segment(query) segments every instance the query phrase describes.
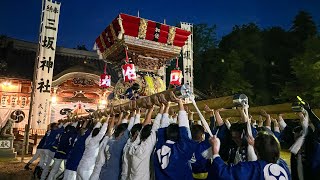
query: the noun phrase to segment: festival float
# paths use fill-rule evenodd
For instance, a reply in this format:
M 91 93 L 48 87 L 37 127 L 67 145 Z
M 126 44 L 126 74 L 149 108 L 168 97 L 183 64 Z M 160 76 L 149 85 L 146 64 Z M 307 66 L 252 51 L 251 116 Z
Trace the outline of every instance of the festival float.
M 109 97 L 107 112 L 111 110 L 117 114 L 122 110 L 128 110 L 143 107 L 148 104 L 157 102 L 157 98 L 162 95 L 165 99 L 170 100 L 170 92 L 172 91 L 177 95 L 183 96 L 183 92 L 180 87 L 184 87 L 184 91 L 188 91 L 188 87 L 181 86 L 182 74 L 178 67 L 171 71 L 170 80 L 170 85 L 178 88 L 166 89 L 166 83 L 163 79 L 165 65 L 170 61 L 177 59 L 180 55 L 182 47 L 185 45 L 191 32 L 175 27 L 142 18 L 120 13 L 101 33 L 95 40 L 96 50 L 101 59 L 108 63 L 112 64 L 113 68 L 117 69 L 122 76 L 118 81 L 114 87 L 113 96 Z M 198 115 L 201 116 L 198 109 L 202 109 L 206 106 L 213 109 L 230 108 L 220 113 L 224 117 L 231 117 L 237 121 L 240 115 L 238 111 L 232 108 L 236 106 L 243 106 L 243 103 L 248 104 L 248 98 L 243 94 L 229 96 L 205 100 L 187 104 L 186 105 L 190 111 L 198 111 Z M 281 112 L 287 118 L 296 118 L 296 115 L 292 114 L 291 103 L 284 103 L 275 105 L 263 106 L 250 108 L 250 113 L 255 119 L 260 113 L 260 109 L 264 109 L 274 117 Z M 100 78 L 100 82 L 105 82 L 105 84 L 112 78 L 104 71 Z M 179 108 L 173 105 L 172 109 L 176 110 Z M 140 98 L 136 98 L 134 94 L 138 94 Z M 200 117 L 194 117 L 199 119 Z
M 191 33 L 190 32 L 177 27 L 167 25 L 142 18 L 120 13 L 102 32 L 96 39 L 95 42 L 99 56 L 105 61 L 112 64 L 112 66 L 122 71 L 123 78 L 121 78 L 116 84 L 114 88 L 114 93 L 111 101 L 113 105 L 122 104 L 136 98 L 131 95 L 136 93 L 141 97 L 148 96 L 165 91 L 166 89 L 166 83 L 163 79 L 165 64 L 179 56 L 182 48 Z M 174 78 L 176 82 L 180 78 L 181 83 L 181 77 Z

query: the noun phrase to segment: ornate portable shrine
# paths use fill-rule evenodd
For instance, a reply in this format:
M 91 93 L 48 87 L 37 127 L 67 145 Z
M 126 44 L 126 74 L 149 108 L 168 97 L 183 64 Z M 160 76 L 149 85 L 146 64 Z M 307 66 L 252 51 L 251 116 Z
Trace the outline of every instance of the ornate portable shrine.
M 182 46 L 184 46 L 191 32 L 176 27 L 152 21 L 146 19 L 125 14 L 119 14 L 103 31 L 96 39 L 95 41 L 98 53 L 105 60 L 113 64 L 114 67 L 120 67 L 129 63 L 134 64 L 137 75 L 136 80 L 127 82 L 129 79 L 122 80 L 125 78 L 121 78 L 115 86 L 114 91 L 115 99 L 126 93 L 126 90 L 136 83 L 140 85 L 139 94 L 143 96 L 147 96 L 166 90 L 165 83 L 160 76 L 164 74 L 159 73 L 159 69 L 165 66 L 167 62 L 179 56 Z M 123 61 L 127 59 L 130 61 Z

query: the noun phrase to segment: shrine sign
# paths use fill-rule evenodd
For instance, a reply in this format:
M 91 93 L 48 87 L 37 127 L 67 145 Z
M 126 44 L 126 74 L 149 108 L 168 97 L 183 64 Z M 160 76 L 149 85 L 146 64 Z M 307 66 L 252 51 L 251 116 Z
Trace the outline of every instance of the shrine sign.
M 50 0 L 46 0 L 42 10 L 42 17 L 40 27 L 39 46 L 37 60 L 36 62 L 37 66 L 35 69 L 35 74 L 33 88 L 34 93 L 33 94 L 32 110 L 31 119 L 31 128 L 38 129 L 46 129 L 49 119 L 49 114 L 50 112 L 49 107 L 52 81 L 54 64 L 56 47 L 58 26 L 59 20 L 60 8 L 60 4 L 57 3 Z

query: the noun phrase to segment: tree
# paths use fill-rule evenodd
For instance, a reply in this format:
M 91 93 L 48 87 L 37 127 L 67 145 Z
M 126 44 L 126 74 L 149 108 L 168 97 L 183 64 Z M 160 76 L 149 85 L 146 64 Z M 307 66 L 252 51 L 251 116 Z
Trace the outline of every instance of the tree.
M 243 77 L 244 63 L 241 59 L 239 53 L 234 50 L 233 50 L 224 58 L 222 62 L 225 66 L 225 68 L 223 76 L 223 81 L 222 81 L 220 86 L 221 92 L 224 96 L 229 95 L 240 93 L 244 93 L 249 96 L 253 95 L 252 89 L 252 85 Z
M 290 83 L 295 82 L 295 77 L 292 73 L 292 68 L 288 65 L 296 53 L 294 43 L 294 38 L 292 33 L 288 32 L 280 27 L 270 27 L 272 28 L 266 29 L 262 32 L 263 42 L 263 55 L 269 67 L 267 79 L 269 88 L 272 89 L 271 95 L 273 100 L 272 99 L 272 103 L 281 103 L 288 100 L 287 99 L 288 96 L 284 96 L 283 94 L 279 94 L 280 91 L 284 90 L 286 84 Z
M 269 104 L 272 96 L 271 92 L 268 89 L 269 64 L 264 57 L 263 52 L 263 38 L 262 33 L 259 27 L 256 24 L 251 23 L 240 26 L 235 26 L 230 34 L 224 36 L 219 44 L 219 49 L 227 56 L 231 58 L 235 58 L 231 53 L 236 50 L 237 54 L 237 59 L 235 59 L 239 65 L 243 67 L 239 77 L 239 82 L 247 82 L 243 84 L 249 84 L 253 86 L 251 100 L 253 104 L 257 103 L 260 105 L 265 104 Z M 235 71 L 232 66 L 226 71 Z
M 293 22 L 293 27 L 292 25 L 291 30 L 300 41 L 302 42 L 308 39 L 317 35 L 317 28 L 315 23 L 312 18 L 312 16 L 308 13 L 304 11 L 300 11 L 296 16 Z
M 206 24 L 198 24 L 193 26 L 193 41 L 194 63 L 194 79 L 195 87 L 202 91 L 203 91 L 208 87 L 207 85 L 203 83 L 202 79 L 205 78 L 205 74 L 203 72 L 204 66 L 207 66 L 207 62 L 211 61 L 215 61 L 211 57 L 210 59 L 206 58 L 206 54 L 210 51 L 215 49 L 217 44 L 216 35 L 215 31 L 216 31 L 216 25 L 210 26 Z
M 291 65 L 293 72 L 296 76 L 298 80 L 294 88 L 289 90 L 289 93 L 294 94 L 291 92 L 295 92 L 298 95 L 305 97 L 309 102 L 314 103 L 318 103 L 318 99 L 320 98 L 320 37 L 314 37 L 307 40 L 304 45 L 306 51 L 301 55 L 296 57 L 291 60 Z

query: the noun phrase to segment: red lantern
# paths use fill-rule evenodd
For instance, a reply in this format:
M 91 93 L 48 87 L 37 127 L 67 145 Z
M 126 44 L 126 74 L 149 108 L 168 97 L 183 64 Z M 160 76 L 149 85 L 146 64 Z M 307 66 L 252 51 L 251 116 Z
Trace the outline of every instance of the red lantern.
M 179 70 L 179 68 L 178 63 L 179 59 L 177 56 L 176 61 L 176 66 L 175 70 L 172 70 L 170 76 L 170 84 L 173 85 L 180 86 L 181 84 L 182 79 L 183 75 L 182 76 L 182 71 Z
M 107 88 L 111 86 L 111 76 L 106 74 L 107 73 L 104 73 L 100 75 L 99 87 L 100 86 L 102 88 Z
M 124 82 L 128 82 L 136 80 L 136 75 L 135 68 L 134 64 L 124 64 L 122 67 L 123 76 L 124 78 Z
M 175 85 L 179 86 L 181 85 L 182 75 L 182 71 L 178 70 L 172 70 L 170 76 L 170 83 L 171 85 Z
M 107 64 L 105 63 L 104 69 L 104 73 L 100 75 L 99 87 L 103 88 L 107 88 L 111 86 L 111 76 L 106 73 Z

